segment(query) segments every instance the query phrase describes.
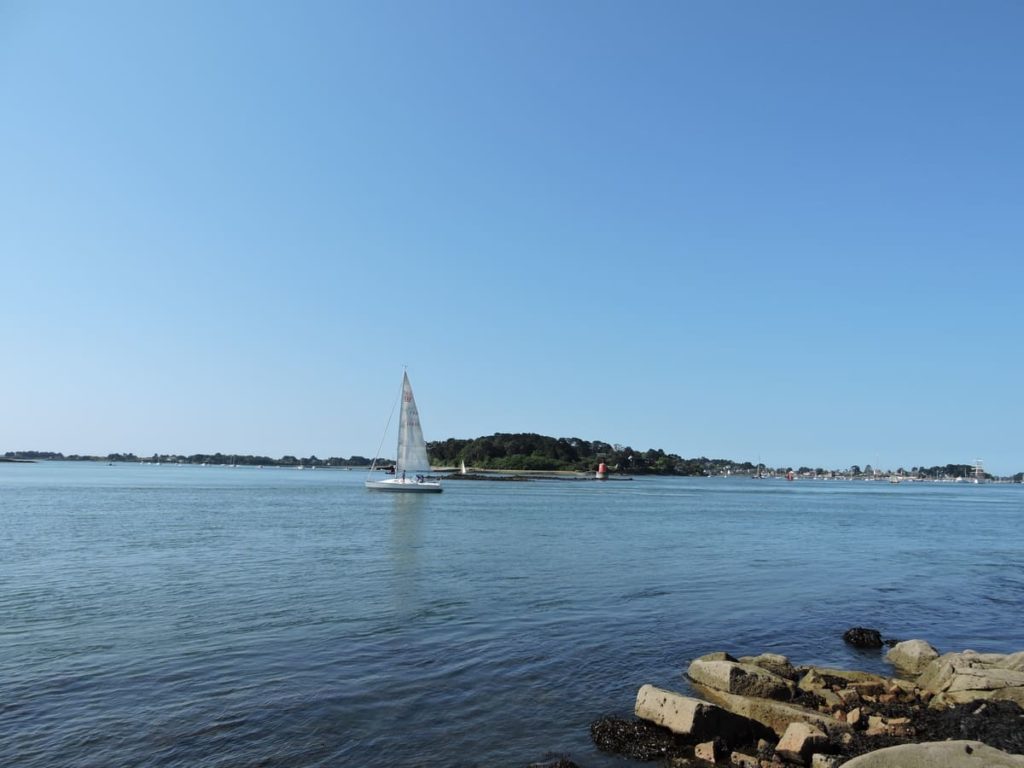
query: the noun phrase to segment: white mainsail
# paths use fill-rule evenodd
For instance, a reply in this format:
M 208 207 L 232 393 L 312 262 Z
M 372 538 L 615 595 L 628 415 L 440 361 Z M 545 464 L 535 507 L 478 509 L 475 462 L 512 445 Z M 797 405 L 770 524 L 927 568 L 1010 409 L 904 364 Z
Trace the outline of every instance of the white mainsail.
M 403 375 L 402 398 L 398 437 L 396 472 L 399 476 L 404 472 L 411 473 L 430 472 L 430 466 L 417 407 L 407 373 Z

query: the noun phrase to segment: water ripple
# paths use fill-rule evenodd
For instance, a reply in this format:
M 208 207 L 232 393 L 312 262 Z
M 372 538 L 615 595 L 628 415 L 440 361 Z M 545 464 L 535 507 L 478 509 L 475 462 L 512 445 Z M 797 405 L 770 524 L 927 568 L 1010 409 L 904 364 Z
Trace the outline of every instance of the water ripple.
M 360 473 L 262 471 L 222 468 L 67 465 L 55 463 L 0 468 L 0 727 L 0 764 L 24 766 L 415 766 L 420 764 L 518 766 L 564 751 L 591 768 L 624 765 L 591 746 L 586 724 L 603 713 L 628 714 L 637 686 L 646 681 L 686 691 L 681 673 L 689 659 L 711 650 L 784 652 L 800 662 L 887 669 L 879 654 L 860 655 L 838 640 L 845 627 L 867 623 L 897 637 L 925 636 L 944 650 L 968 647 L 1006 652 L 1024 647 L 1015 609 L 1024 603 L 1020 488 L 923 486 L 646 479 L 604 487 L 588 483 L 460 484 L 438 498 L 398 499 L 363 492 Z

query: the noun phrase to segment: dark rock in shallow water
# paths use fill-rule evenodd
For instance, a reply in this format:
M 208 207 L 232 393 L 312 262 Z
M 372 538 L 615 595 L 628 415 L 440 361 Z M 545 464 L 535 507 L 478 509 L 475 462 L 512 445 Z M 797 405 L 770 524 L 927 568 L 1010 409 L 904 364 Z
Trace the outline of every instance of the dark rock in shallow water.
M 563 755 L 549 761 L 537 763 L 532 763 L 526 768 L 581 768 L 577 764 L 567 757 Z
M 628 720 L 612 717 L 604 717 L 591 724 L 591 736 L 596 746 L 602 751 L 644 761 L 683 757 L 691 751 L 683 740 L 667 729 L 642 720 Z
M 854 627 L 847 630 L 843 636 L 843 640 L 847 643 L 860 648 L 880 648 L 884 645 L 879 630 L 861 627 Z

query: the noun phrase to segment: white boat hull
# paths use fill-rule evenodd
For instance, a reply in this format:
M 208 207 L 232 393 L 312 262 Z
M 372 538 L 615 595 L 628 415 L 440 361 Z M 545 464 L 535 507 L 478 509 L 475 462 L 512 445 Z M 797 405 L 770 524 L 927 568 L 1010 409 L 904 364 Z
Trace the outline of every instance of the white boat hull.
M 438 493 L 442 491 L 442 487 L 440 482 L 427 480 L 419 481 L 412 479 L 393 478 L 379 481 L 369 480 L 365 481 L 365 485 L 366 489 L 396 492 L 425 493 Z

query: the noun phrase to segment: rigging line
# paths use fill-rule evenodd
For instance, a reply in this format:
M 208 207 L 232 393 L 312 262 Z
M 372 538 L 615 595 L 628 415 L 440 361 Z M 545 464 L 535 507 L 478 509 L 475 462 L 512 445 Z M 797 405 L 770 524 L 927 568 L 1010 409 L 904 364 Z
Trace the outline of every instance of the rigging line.
M 382 449 L 385 440 L 397 405 L 404 389 L 404 379 L 403 383 L 399 390 L 399 393 L 394 402 L 383 434 L 375 456 L 367 476 L 367 480 L 371 478 Z M 397 465 L 397 456 L 396 463 Z

